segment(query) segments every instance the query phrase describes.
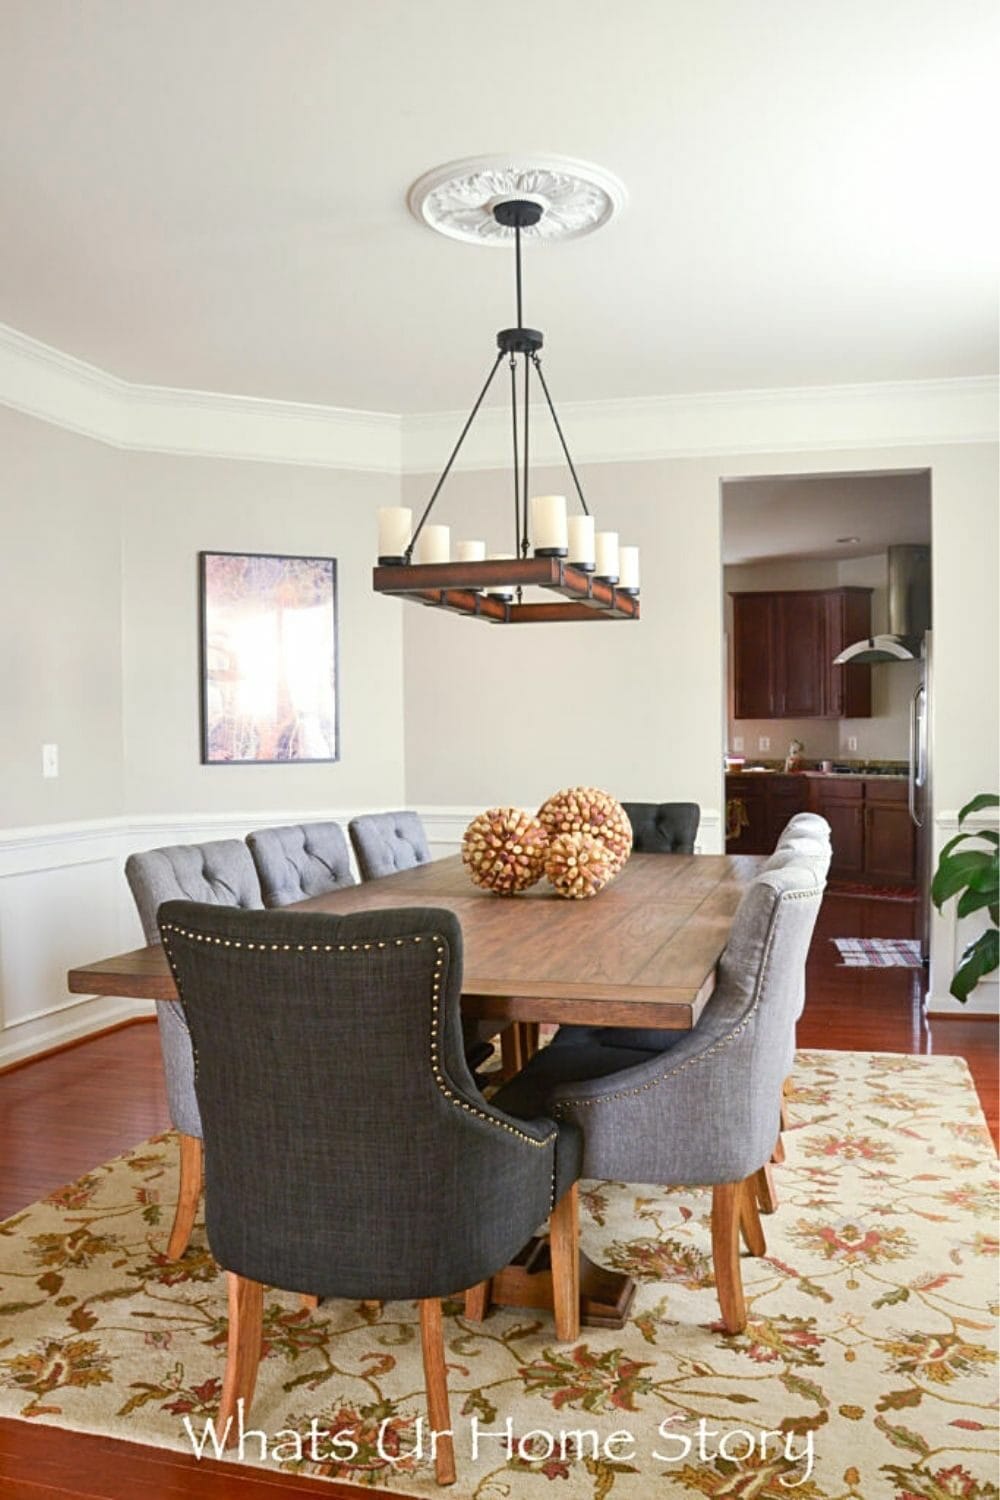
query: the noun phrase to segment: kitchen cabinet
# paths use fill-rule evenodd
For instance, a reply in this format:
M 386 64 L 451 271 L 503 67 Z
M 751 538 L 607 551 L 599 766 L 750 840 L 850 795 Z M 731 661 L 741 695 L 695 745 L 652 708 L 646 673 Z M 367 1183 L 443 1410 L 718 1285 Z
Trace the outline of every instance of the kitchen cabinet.
M 906 785 L 898 782 L 884 783 L 875 779 L 865 781 L 864 873 L 866 878 L 881 884 L 912 884 L 917 878 L 917 830 L 910 817 Z
M 777 773 L 743 773 L 726 776 L 727 824 L 726 853 L 767 854 L 773 851 L 784 827 L 795 813 L 806 809 L 817 812 L 830 823 L 832 848 L 831 876 L 875 885 L 910 885 L 917 881 L 918 857 L 917 831 L 909 816 L 906 781 L 874 777 L 784 775 Z
M 726 852 L 764 854 L 772 852 L 782 831 L 791 817 L 808 807 L 808 787 L 804 776 L 767 773 L 741 773 L 726 777 L 727 823 Z
M 818 778 L 812 781 L 811 794 L 812 809 L 829 821 L 831 830 L 832 856 L 830 876 L 859 879 L 864 871 L 864 781 L 852 778 L 823 780 Z
M 841 588 L 836 589 L 733 593 L 732 671 L 735 719 L 750 719 L 870 717 L 871 713 L 871 668 L 863 665 L 833 666 L 833 658 L 847 645 L 871 633 L 871 589 Z

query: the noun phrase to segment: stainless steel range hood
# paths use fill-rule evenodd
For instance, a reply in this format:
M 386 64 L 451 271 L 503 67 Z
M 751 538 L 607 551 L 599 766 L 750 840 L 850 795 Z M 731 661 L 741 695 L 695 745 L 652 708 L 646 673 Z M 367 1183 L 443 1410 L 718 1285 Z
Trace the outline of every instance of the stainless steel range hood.
M 888 632 L 852 644 L 834 658 L 834 665 L 919 660 L 924 633 L 931 627 L 930 548 L 922 545 L 896 545 L 888 548 Z

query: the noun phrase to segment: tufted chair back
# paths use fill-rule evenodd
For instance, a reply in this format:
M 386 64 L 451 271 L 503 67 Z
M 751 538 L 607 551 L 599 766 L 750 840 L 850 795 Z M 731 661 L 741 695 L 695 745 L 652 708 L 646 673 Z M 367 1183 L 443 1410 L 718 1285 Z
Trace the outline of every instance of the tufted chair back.
M 640 853 L 672 853 L 693 854 L 700 819 L 700 806 L 691 802 L 660 803 L 626 802 L 622 804 L 633 827 L 633 850 Z
M 353 819 L 349 824 L 349 833 L 363 881 L 379 878 L 429 862 L 431 857 L 426 835 L 419 815 L 411 811 L 402 810 L 387 813 L 366 815 Z
M 585 1132 L 584 1176 L 636 1182 L 703 1185 L 743 1180 L 767 1162 L 778 1134 L 781 1087 L 787 1072 L 788 1047 L 801 1001 L 804 966 L 822 896 L 822 888 L 813 870 L 800 863 L 761 872 L 748 886 L 733 921 L 727 946 L 719 962 L 716 987 L 696 1027 L 670 1049 L 612 1075 L 555 1086 L 545 1106 L 553 1119 L 577 1123 Z
M 138 910 L 147 944 L 160 943 L 157 915 L 161 903 L 182 897 L 221 906 L 260 909 L 263 904 L 254 863 L 246 846 L 241 840 L 223 840 L 200 845 L 172 846 L 130 855 L 124 871 Z M 194 1087 L 191 1041 L 182 1009 L 176 1002 L 157 1003 L 157 1017 L 170 1114 L 174 1128 L 189 1136 L 200 1137 L 202 1132 Z
M 246 841 L 258 874 L 265 908 L 273 908 L 284 906 L 354 884 L 346 838 L 340 825 L 333 821 L 258 830 L 249 834 Z
M 476 1089 L 464 1060 L 460 1019 L 462 936 L 457 918 L 445 909 L 405 908 L 346 915 L 232 911 L 173 901 L 160 911 L 164 944 L 191 1028 L 197 1060 L 197 1092 L 205 1127 L 206 1229 L 212 1252 L 226 1270 L 287 1290 L 344 1298 L 425 1298 L 451 1294 L 492 1274 L 519 1249 L 578 1174 L 579 1137 L 546 1121 L 517 1122 L 489 1105 Z

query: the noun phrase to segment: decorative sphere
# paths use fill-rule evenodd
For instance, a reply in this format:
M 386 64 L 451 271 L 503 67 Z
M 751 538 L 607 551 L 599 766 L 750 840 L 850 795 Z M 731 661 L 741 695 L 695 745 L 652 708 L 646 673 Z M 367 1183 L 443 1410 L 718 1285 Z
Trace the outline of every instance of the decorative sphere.
M 557 792 L 545 802 L 539 811 L 538 818 L 549 836 L 564 833 L 584 833 L 600 840 L 606 847 L 611 858 L 612 874 L 617 874 L 628 860 L 632 846 L 632 827 L 622 805 L 608 793 L 594 787 L 573 787 Z
M 536 883 L 543 875 L 548 838 L 537 818 L 521 809 L 512 807 L 490 808 L 479 815 L 467 826 L 462 843 L 462 859 L 474 884 L 500 895 L 512 895 Z
M 559 833 L 550 839 L 545 864 L 545 873 L 559 894 L 566 898 L 585 899 L 595 895 L 614 878 L 616 873 L 607 845 L 586 832 Z

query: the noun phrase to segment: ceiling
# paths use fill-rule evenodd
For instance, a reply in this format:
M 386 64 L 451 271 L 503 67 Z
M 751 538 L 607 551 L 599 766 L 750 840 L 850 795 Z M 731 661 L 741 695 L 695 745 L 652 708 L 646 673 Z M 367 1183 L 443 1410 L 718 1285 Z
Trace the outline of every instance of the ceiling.
M 778 0 L 543 0 L 253 0 L 3 0 L 0 41 L 0 321 L 133 381 L 388 411 L 415 412 L 468 407 L 492 358 L 494 330 L 512 321 L 512 268 L 505 254 L 436 237 L 408 215 L 405 193 L 425 169 L 463 155 L 537 150 L 590 159 L 624 178 L 631 200 L 618 222 L 590 238 L 526 251 L 525 318 L 547 333 L 546 367 L 556 401 L 975 375 L 996 369 L 997 194 L 993 191 L 998 17 L 994 0 L 840 0 L 837 5 Z
M 931 543 L 930 475 L 924 472 L 764 477 L 723 483 L 723 560 L 725 564 L 771 561 L 784 558 L 841 559 L 884 552 L 889 545 Z M 855 538 L 841 544 L 837 538 Z

